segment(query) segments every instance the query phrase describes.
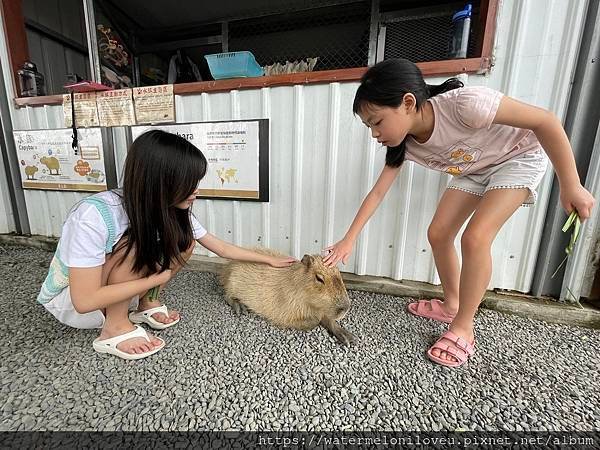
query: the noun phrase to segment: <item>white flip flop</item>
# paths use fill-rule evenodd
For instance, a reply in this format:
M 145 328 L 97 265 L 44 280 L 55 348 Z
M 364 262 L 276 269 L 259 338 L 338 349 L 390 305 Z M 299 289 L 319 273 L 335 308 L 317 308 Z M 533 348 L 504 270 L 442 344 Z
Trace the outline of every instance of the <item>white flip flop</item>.
M 129 313 L 129 317 L 130 321 L 137 324 L 144 323 L 148 324 L 152 328 L 158 330 L 162 330 L 172 326 L 178 323 L 180 319 L 179 318 L 172 322 L 168 323 L 163 323 L 158 321 L 151 317 L 154 313 L 162 313 L 168 316 L 168 310 L 165 304 L 161 306 L 138 312 L 137 311 L 133 311 Z
M 122 342 L 129 339 L 138 337 L 145 338 L 149 343 L 150 340 L 146 331 L 140 326 L 136 325 L 134 330 L 130 332 L 110 338 L 102 340 L 98 338 L 94 340 L 93 345 L 94 350 L 99 353 L 106 353 L 114 355 L 127 360 L 134 360 L 144 358 L 157 352 L 165 346 L 164 340 L 157 338 L 162 341 L 161 345 L 147 352 L 141 353 L 127 353 L 117 348 L 117 345 Z

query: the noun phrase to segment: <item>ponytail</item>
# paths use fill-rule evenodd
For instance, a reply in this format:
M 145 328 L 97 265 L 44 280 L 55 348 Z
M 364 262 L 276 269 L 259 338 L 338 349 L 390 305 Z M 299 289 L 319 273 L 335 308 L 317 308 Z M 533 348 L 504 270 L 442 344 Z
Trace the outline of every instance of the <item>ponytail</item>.
M 392 147 L 387 147 L 385 159 L 385 165 L 393 168 L 400 167 L 405 160 L 406 152 L 406 138 L 398 146 Z
M 439 85 L 426 85 L 429 94 L 429 98 L 448 91 L 459 88 L 463 87 L 464 85 L 462 81 L 455 77 L 448 79 Z

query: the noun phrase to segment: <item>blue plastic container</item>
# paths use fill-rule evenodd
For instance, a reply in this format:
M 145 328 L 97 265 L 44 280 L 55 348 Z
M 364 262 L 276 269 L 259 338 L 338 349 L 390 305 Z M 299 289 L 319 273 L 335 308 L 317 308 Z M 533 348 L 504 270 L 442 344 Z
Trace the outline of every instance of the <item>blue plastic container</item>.
M 253 54 L 249 51 L 237 51 L 235 52 L 221 53 L 217 54 L 205 55 L 211 74 L 214 79 L 222 79 L 244 77 L 256 77 L 264 75 L 263 69 L 258 64 Z

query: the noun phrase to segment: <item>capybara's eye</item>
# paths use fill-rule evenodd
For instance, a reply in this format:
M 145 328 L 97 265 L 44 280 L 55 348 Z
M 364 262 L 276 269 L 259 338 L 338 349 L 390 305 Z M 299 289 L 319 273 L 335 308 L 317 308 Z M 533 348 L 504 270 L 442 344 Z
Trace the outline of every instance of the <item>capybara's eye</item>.
M 325 284 L 325 280 L 324 279 L 320 274 L 316 274 L 316 277 L 317 281 L 323 284 Z

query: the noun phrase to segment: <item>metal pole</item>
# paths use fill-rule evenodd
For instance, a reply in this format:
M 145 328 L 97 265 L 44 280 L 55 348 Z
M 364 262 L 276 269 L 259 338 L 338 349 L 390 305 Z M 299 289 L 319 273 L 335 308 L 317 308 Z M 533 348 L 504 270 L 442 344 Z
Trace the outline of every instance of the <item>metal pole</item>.
M 115 148 L 113 136 L 113 131 L 117 128 L 106 128 L 102 127 L 101 131 L 103 146 L 105 165 L 107 188 L 110 189 L 118 188 L 118 183 L 116 171 L 115 152 Z
M 222 22 L 221 26 L 221 30 L 222 52 L 229 52 L 229 31 L 228 22 L 224 21 L 226 22 Z
M 576 301 L 583 297 L 588 297 L 598 268 L 598 255 L 600 231 L 600 215 L 597 204 L 590 218 L 586 221 L 576 246 L 572 255 L 569 259 L 566 267 L 560 294 L 560 299 L 570 302 Z M 593 194 L 597 200 L 600 196 L 600 126 L 597 127 L 596 141 L 585 185 L 588 190 Z
M 372 0 L 371 3 L 370 30 L 369 40 L 368 61 L 368 66 L 374 65 L 377 60 L 378 41 L 379 21 L 379 0 Z
M 86 27 L 86 32 L 89 55 L 90 70 L 92 81 L 100 83 L 101 81 L 101 70 L 97 39 L 96 28 L 94 4 L 94 0 L 83 0 L 84 16 Z
M 6 90 L 1 62 L 0 63 L 0 124 L 2 131 L 0 134 L 0 149 L 4 166 L 7 173 L 9 194 L 15 227 L 17 233 L 26 235 L 30 234 L 30 229 L 24 193 L 22 186 L 21 175 L 14 138 L 9 104 L 8 103 L 9 99 Z

